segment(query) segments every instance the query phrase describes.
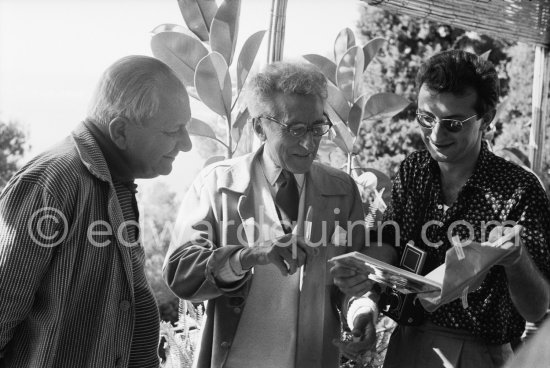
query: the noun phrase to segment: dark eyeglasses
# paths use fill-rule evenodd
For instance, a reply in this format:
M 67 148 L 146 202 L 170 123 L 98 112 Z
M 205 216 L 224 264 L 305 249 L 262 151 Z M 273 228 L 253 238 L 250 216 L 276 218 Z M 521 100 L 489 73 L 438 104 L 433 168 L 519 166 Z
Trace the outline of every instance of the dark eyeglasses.
M 276 123 L 282 126 L 286 132 L 287 132 L 292 136 L 298 138 L 304 136 L 309 130 L 313 136 L 319 137 L 325 135 L 329 131 L 333 124 L 326 113 L 323 113 L 323 119 L 315 121 L 310 124 L 299 122 L 293 122 L 289 124 L 285 124 L 270 116 L 265 115 L 261 115 L 256 118 L 262 119 L 266 119 Z
M 427 129 L 433 129 L 436 124 L 438 123 L 450 132 L 455 133 L 461 131 L 464 123 L 473 118 L 477 116 L 477 113 L 461 121 L 454 119 L 438 119 L 438 118 L 421 112 L 417 110 L 416 115 L 416 119 L 419 125 Z

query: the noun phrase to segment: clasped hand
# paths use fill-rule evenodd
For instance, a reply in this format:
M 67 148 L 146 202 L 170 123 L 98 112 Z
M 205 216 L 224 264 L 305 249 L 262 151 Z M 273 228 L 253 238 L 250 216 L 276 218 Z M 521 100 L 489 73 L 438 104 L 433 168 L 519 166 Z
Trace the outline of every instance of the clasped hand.
M 377 311 L 372 309 L 356 316 L 353 322 L 353 326 L 350 326 L 354 338 L 350 341 L 343 341 L 335 340 L 334 343 L 348 359 L 358 360 L 361 355 L 369 351 L 373 350 L 376 344 L 376 325 Z M 335 285 L 344 293 L 349 296 L 362 296 L 372 289 L 374 282 L 368 278 L 368 273 L 362 272 L 356 269 L 337 263 L 330 270 Z
M 517 225 L 514 227 L 509 227 L 497 226 L 490 231 L 488 238 L 489 243 L 496 242 L 503 238 L 510 238 L 504 242 L 504 244 L 509 243 L 510 253 L 503 258 L 498 264 L 506 268 L 511 267 L 519 263 L 526 252 L 523 251 L 524 245 L 520 235 L 523 229 L 522 225 Z
M 349 296 L 360 296 L 371 290 L 375 282 L 368 278 L 368 273 L 360 271 L 354 268 L 347 267 L 344 265 L 337 263 L 329 269 L 334 280 L 334 284 L 345 294 Z
M 348 341 L 342 341 L 337 339 L 333 340 L 333 344 L 338 347 L 344 356 L 348 359 L 358 361 L 362 357 L 360 356 L 375 349 L 376 345 L 376 320 L 375 312 L 372 310 L 368 312 L 360 314 L 355 318 L 352 328 L 352 340 Z
M 292 275 L 302 266 L 306 263 L 308 257 L 312 257 L 317 253 L 317 249 L 308 245 L 304 237 L 291 234 L 287 234 L 276 239 L 270 243 L 259 246 L 249 247 L 242 250 L 240 258 L 243 269 L 249 269 L 255 266 L 271 264 L 275 265 L 281 272 L 283 276 Z

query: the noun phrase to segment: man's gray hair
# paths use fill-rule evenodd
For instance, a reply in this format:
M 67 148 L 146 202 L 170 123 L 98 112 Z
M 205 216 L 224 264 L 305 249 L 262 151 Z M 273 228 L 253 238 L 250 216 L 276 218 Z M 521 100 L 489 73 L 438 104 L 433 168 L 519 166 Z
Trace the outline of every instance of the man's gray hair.
M 250 81 L 247 94 L 247 106 L 252 117 L 257 116 L 269 110 L 271 114 L 277 115 L 276 106 L 274 106 L 274 95 L 281 94 L 313 95 L 319 97 L 324 103 L 327 97 L 327 82 L 325 76 L 314 66 L 306 63 L 286 62 L 276 62 L 266 66 L 264 70 L 255 75 Z
M 100 126 L 105 126 L 116 117 L 123 117 L 141 124 L 155 116 L 159 109 L 160 100 L 159 92 L 165 88 L 172 93 L 178 93 L 186 96 L 185 88 L 174 72 L 165 64 L 159 60 L 148 56 L 133 55 L 119 59 L 104 72 L 97 86 L 88 110 L 88 118 Z

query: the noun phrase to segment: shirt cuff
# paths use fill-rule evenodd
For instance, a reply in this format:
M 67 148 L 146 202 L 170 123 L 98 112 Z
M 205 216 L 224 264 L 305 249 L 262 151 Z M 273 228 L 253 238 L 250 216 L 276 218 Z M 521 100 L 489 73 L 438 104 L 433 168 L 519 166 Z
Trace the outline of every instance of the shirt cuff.
M 217 276 L 218 280 L 224 283 L 232 283 L 240 280 L 246 275 L 246 270 L 243 270 L 240 260 L 241 249 L 230 256 L 229 260 L 221 268 Z
M 377 303 L 365 295 L 361 297 L 357 298 L 352 298 L 349 303 L 348 310 L 346 317 L 346 321 L 351 331 L 354 327 L 354 322 L 357 316 L 372 311 L 374 323 L 376 323 L 378 317 L 379 311 Z

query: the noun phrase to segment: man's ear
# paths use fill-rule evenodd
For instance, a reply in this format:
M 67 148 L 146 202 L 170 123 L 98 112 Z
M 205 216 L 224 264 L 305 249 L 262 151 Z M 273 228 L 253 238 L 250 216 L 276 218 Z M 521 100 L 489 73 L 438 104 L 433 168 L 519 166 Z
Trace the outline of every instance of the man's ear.
M 490 124 L 493 120 L 496 114 L 496 109 L 494 109 L 489 111 L 483 116 L 480 128 L 481 128 L 482 131 L 486 131 Z
M 119 149 L 124 150 L 128 147 L 128 132 L 130 123 L 128 119 L 123 117 L 116 117 L 109 122 L 108 128 L 110 137 L 112 141 Z
M 261 141 L 265 141 L 266 139 L 266 137 L 264 129 L 261 123 L 261 119 L 257 118 L 254 118 L 252 119 L 253 129 L 255 133 Z

